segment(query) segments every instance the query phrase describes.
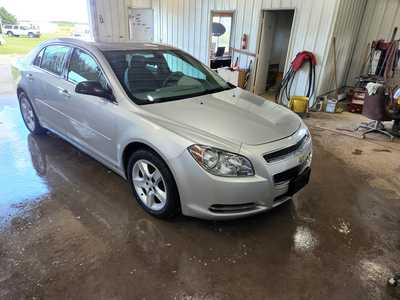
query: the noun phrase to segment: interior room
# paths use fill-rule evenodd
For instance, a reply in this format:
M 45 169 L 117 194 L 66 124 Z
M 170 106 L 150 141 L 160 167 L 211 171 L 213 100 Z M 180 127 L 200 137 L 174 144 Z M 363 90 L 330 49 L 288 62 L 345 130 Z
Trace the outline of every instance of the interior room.
M 215 69 L 226 67 L 231 67 L 232 63 L 232 55 L 231 44 L 233 27 L 234 13 L 232 12 L 211 12 L 211 18 L 212 22 L 211 24 L 210 47 L 210 68 Z
M 293 10 L 268 10 L 263 12 L 262 17 L 258 55 L 258 62 L 255 77 L 255 93 L 269 100 L 275 100 L 275 96 L 283 79 L 289 49 L 289 45 L 295 11 Z

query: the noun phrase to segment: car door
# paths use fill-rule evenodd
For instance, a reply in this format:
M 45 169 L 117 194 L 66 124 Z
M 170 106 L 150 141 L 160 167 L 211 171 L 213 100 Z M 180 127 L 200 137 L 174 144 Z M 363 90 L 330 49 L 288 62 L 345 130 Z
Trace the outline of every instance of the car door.
M 68 99 L 69 95 L 65 93 L 64 85 L 64 71 L 68 56 L 72 50 L 70 47 L 62 45 L 50 45 L 45 48 L 41 58 L 40 67 L 32 74 L 34 85 L 38 85 L 34 89 L 36 92 L 35 103 L 39 112 L 39 118 L 45 127 L 53 130 L 62 135 L 64 135 L 67 121 L 67 117 L 63 111 L 64 105 Z
M 117 161 L 117 149 L 113 139 L 118 118 L 115 117 L 117 113 L 118 106 L 110 100 L 95 96 L 79 94 L 75 92 L 75 88 L 78 83 L 85 81 L 96 81 L 101 83 L 104 87 L 108 87 L 108 82 L 101 67 L 95 58 L 87 52 L 79 48 L 75 48 L 71 56 L 66 74 L 66 80 L 63 86 L 68 94 L 68 99 L 64 102 L 63 111 L 68 117 L 66 128 L 68 136 L 75 141 L 89 150 L 89 151 L 115 165 Z
M 42 69 L 40 67 L 41 62 L 44 54 L 45 48 L 42 48 L 38 53 L 33 61 L 31 66 L 27 68 L 27 69 L 22 75 L 24 80 L 27 84 L 28 88 L 26 90 L 27 94 L 33 105 L 35 109 L 35 111 L 42 123 L 46 123 L 46 118 L 47 116 L 44 109 L 42 104 L 45 100 L 45 96 L 43 88 L 43 84 L 41 78 Z

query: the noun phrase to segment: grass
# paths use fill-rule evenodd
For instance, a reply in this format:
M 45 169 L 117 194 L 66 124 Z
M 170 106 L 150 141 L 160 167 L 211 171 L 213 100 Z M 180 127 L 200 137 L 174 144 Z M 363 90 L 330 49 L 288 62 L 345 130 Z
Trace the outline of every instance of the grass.
M 39 38 L 17 37 L 12 37 L 4 36 L 5 40 L 6 40 L 6 44 L 0 46 L 0 55 L 5 54 L 27 54 L 29 51 L 42 42 L 49 39 L 64 37 L 69 37 L 74 27 L 68 26 L 59 26 L 59 30 L 57 32 L 44 34 Z

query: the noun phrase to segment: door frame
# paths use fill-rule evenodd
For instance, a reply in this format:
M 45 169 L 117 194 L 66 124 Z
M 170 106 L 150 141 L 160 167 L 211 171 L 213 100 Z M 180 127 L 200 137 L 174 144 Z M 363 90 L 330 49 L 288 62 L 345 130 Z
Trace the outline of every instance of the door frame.
M 291 51 L 294 41 L 294 29 L 297 18 L 297 7 L 284 7 L 286 8 L 266 9 L 262 9 L 259 18 L 259 22 L 257 38 L 256 53 L 254 68 L 251 85 L 251 92 L 254 93 L 255 91 L 255 84 L 257 75 L 260 53 L 263 29 L 264 21 L 264 17 L 265 13 L 270 12 L 274 12 L 285 11 L 289 10 L 294 12 L 289 40 L 287 53 L 285 63 L 284 72 L 286 72 L 288 68 L 288 64 L 290 63 L 290 57 Z
M 208 43 L 207 52 L 207 66 L 210 66 L 211 59 L 211 55 L 212 35 L 211 37 L 212 29 L 212 23 L 214 14 L 219 14 L 217 13 L 226 14 L 232 14 L 231 32 L 230 37 L 230 47 L 229 51 L 231 51 L 232 45 L 235 39 L 234 38 L 234 34 L 236 27 L 236 10 L 212 10 L 210 11 L 209 20 Z

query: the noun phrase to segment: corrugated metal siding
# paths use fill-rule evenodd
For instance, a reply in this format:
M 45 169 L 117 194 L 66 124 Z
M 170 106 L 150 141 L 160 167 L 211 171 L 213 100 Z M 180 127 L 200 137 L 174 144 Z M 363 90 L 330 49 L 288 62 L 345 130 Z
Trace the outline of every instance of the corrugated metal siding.
M 130 7 L 135 8 L 152 8 L 152 0 L 132 0 L 127 3 L 130 4 Z
M 243 33 L 249 34 L 249 52 L 256 53 L 259 27 L 262 10 L 271 9 L 295 9 L 294 29 L 289 48 L 288 62 L 300 51 L 307 50 L 316 53 L 319 64 L 317 68 L 317 82 L 318 84 L 322 68 L 321 64 L 326 53 L 333 22 L 338 1 L 290 0 L 206 0 L 199 1 L 193 0 L 153 0 L 153 6 L 158 12 L 155 22 L 158 29 L 155 37 L 156 41 L 173 45 L 182 49 L 192 54 L 204 63 L 208 63 L 208 48 L 211 11 L 235 11 L 235 21 L 232 40 L 234 48 L 240 48 L 241 37 Z M 306 72 L 301 72 L 293 86 L 293 92 L 300 95 L 305 93 L 308 77 Z M 239 53 L 239 62 L 242 67 L 247 67 L 250 60 L 254 58 Z
M 128 7 L 137 8 L 152 8 L 152 0 L 88 0 L 89 2 L 91 20 L 89 21 L 92 24 L 94 39 L 100 41 L 114 42 L 119 41 L 125 41 L 129 40 L 128 15 Z
M 208 63 L 209 38 L 211 11 L 234 11 L 235 15 L 232 40 L 234 48 L 240 48 L 241 37 L 244 32 L 249 35 L 249 52 L 256 53 L 260 22 L 262 10 L 273 9 L 295 9 L 295 13 L 292 36 L 290 41 L 286 69 L 290 62 L 299 51 L 306 50 L 314 52 L 317 57 L 316 79 L 317 95 L 332 89 L 333 75 L 331 47 L 331 40 L 333 35 L 337 35 L 338 58 L 338 72 L 339 84 L 344 82 L 346 77 L 350 78 L 354 77 L 355 69 L 360 63 L 358 54 L 362 52 L 364 57 L 366 44 L 370 40 L 383 35 L 389 37 L 394 26 L 399 23 L 400 5 L 400 0 L 392 0 L 368 1 L 367 12 L 361 30 L 361 38 L 356 39 L 364 5 L 366 0 L 325 0 L 321 1 L 311 0 L 87 0 L 92 2 L 92 21 L 96 40 L 105 41 L 124 41 L 129 39 L 128 24 L 128 7 L 153 8 L 155 21 L 154 27 L 155 41 L 170 44 L 189 52 L 204 63 Z M 293 85 L 292 93 L 300 95 L 306 94 L 308 80 L 307 71 L 299 73 Z M 239 62 L 242 67 L 247 67 L 254 57 L 238 54 L 233 59 L 239 58 Z M 351 60 L 351 53 L 354 48 L 354 41 L 357 41 L 356 53 Z M 349 65 L 351 61 L 353 70 L 349 74 Z M 369 24 L 371 18 L 373 24 Z
M 357 39 L 357 44 L 353 56 L 350 71 L 347 80 L 348 85 L 354 84 L 354 79 L 361 74 L 360 73 L 366 59 L 367 47 L 373 40 L 382 39 L 390 40 L 395 27 L 400 27 L 400 0 L 368 0 L 368 2 L 362 23 L 359 36 Z M 400 31 L 396 37 L 399 38 Z
M 91 7 L 90 11 L 92 28 L 93 30 L 94 39 L 98 41 L 116 42 L 117 41 L 126 41 L 129 39 L 128 18 L 128 8 L 131 3 L 127 0 L 116 0 L 112 1 L 108 0 L 89 0 Z
M 346 0 L 341 0 L 338 10 L 332 37 L 336 37 L 337 67 L 337 76 L 338 86 L 341 87 L 345 85 L 353 53 L 357 42 L 357 38 L 360 28 L 361 23 L 367 2 L 367 0 L 354 0 L 350 1 Z M 321 81 L 319 89 L 321 93 L 333 90 L 335 88 L 334 83 L 334 69 L 333 46 L 332 40 L 331 40 L 325 64 L 323 77 Z
M 211 11 L 235 11 L 235 21 L 232 40 L 234 48 L 240 48 L 241 35 L 246 32 L 249 36 L 249 52 L 256 53 L 260 19 L 262 10 L 271 9 L 296 9 L 293 27 L 293 33 L 289 47 L 288 60 L 287 65 L 299 51 L 306 50 L 314 52 L 317 56 L 319 64 L 317 68 L 317 88 L 321 76 L 322 62 L 329 48 L 327 47 L 331 34 L 336 10 L 339 1 L 289 0 L 206 0 L 199 1 L 194 0 L 153 0 L 153 6 L 156 12 L 156 33 L 155 37 L 156 41 L 173 45 L 190 53 L 206 64 L 208 60 L 208 48 Z M 293 85 L 293 92 L 300 95 L 304 95 L 307 85 L 308 77 L 305 71 L 300 73 Z M 233 58 L 239 57 L 239 62 L 242 67 L 246 67 L 255 58 L 240 54 Z

